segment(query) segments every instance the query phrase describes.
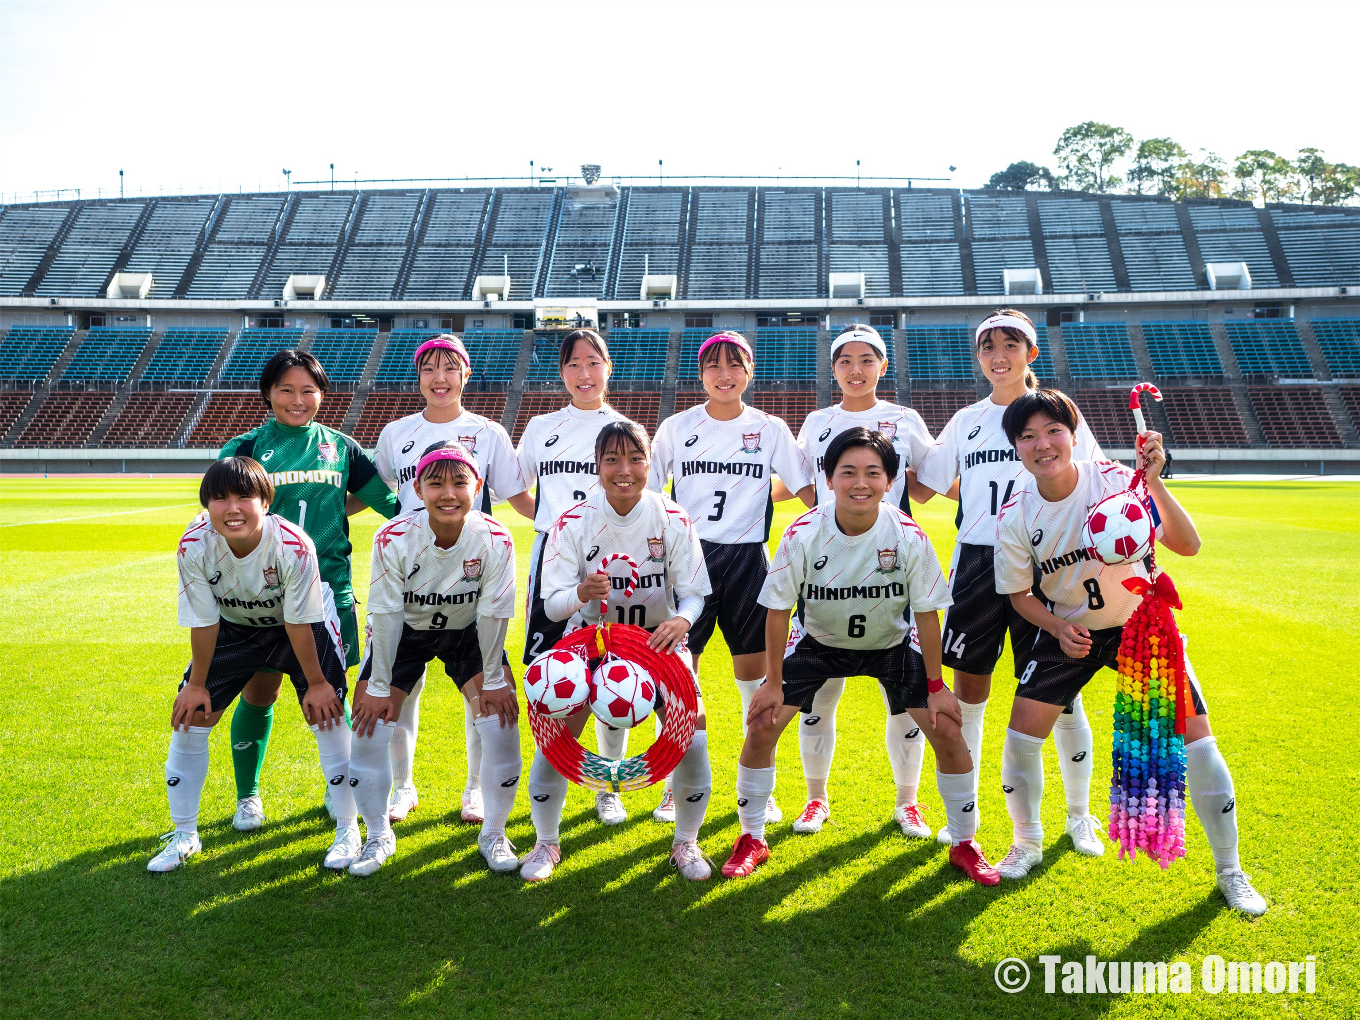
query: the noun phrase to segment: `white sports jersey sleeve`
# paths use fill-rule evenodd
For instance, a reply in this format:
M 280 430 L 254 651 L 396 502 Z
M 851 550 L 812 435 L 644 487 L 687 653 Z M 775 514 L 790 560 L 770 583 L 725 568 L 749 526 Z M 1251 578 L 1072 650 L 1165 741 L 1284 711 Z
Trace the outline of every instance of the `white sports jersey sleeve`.
M 874 407 L 864 411 L 847 412 L 839 404 L 815 411 L 806 418 L 799 434 L 798 441 L 808 460 L 815 482 L 817 503 L 829 502 L 833 496 L 826 478 L 824 453 L 834 438 L 851 427 L 860 426 L 881 432 L 891 440 L 900 462 L 898 474 L 884 501 L 899 508 L 906 508 L 906 471 L 920 466 L 934 442 L 922 418 L 915 410 L 888 401 L 878 401 Z
M 285 624 L 310 624 L 324 621 L 325 611 L 315 546 L 305 532 L 274 514 L 265 516 L 260 544 L 246 557 L 236 557 L 225 539 L 215 531 L 206 513 L 198 515 L 180 539 L 177 560 L 180 582 L 178 622 L 187 627 L 211 626 L 223 620 L 244 626 L 269 627 Z
M 595 442 L 601 428 L 612 421 L 627 420 L 608 405 L 596 410 L 581 410 L 569 404 L 560 410 L 531 419 L 521 437 L 517 455 L 526 488 L 536 485 L 536 512 L 534 524 L 536 531 L 547 532 L 567 509 L 586 499 L 598 489 L 598 474 L 595 459 Z

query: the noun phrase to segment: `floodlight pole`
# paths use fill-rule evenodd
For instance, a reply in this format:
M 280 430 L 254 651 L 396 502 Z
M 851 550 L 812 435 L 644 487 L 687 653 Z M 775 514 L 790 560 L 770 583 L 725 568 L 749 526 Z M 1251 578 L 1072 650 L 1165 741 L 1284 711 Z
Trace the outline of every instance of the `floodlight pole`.
M 120 183 L 120 200 L 122 200 L 124 196 L 124 189 L 123 185 L 124 179 L 124 172 L 121 168 L 119 171 Z
M 282 172 L 286 179 L 286 190 L 291 191 L 291 170 L 287 169 L 283 169 Z
M 660 159 L 658 159 L 658 167 L 659 185 L 664 184 L 664 180 L 663 161 Z
M 330 179 L 331 186 L 331 190 L 334 191 L 334 163 L 330 163 L 331 181 Z
M 857 173 L 857 187 L 859 187 L 861 179 L 860 174 L 860 168 L 861 162 L 858 158 L 856 161 Z

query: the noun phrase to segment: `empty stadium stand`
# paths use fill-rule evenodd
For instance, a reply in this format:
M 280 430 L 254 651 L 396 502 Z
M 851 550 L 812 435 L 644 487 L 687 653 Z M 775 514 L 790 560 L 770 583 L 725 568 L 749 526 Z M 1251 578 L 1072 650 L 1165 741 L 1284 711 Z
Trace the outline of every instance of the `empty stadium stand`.
M 1177 447 L 1210 448 L 1234 448 L 1248 446 L 1249 439 L 1229 388 L 1225 386 L 1190 388 L 1168 387 L 1163 389 L 1164 401 L 1162 405 L 1167 416 L 1173 451 Z
M 1135 362 L 1126 325 L 1122 322 L 1073 322 L 1062 325 L 1062 336 L 1067 358 L 1069 374 L 1075 379 L 1101 379 L 1137 381 L 1140 375 Z
M 218 384 L 252 388 L 257 387 L 261 370 L 271 357 L 280 350 L 299 347 L 305 331 L 298 329 L 243 329 L 238 335 L 233 348 L 219 374 Z
M 933 436 L 938 436 L 956 412 L 978 400 L 977 391 L 970 389 L 917 389 L 913 388 L 910 404 L 922 417 Z
M 1360 432 L 1360 386 L 1350 385 L 1344 385 L 1339 388 L 1340 396 L 1348 416 L 1356 430 Z
M 1339 432 L 1318 386 L 1298 385 L 1294 386 L 1252 386 L 1249 392 L 1253 408 L 1269 445 L 1275 447 L 1337 447 L 1342 444 Z
M 1178 322 L 1142 322 L 1142 330 L 1154 372 L 1161 379 L 1207 377 L 1222 377 L 1224 373 L 1208 322 L 1198 321 Z
M 62 374 L 62 383 L 105 383 L 112 384 L 126 381 L 130 372 L 152 335 L 150 329 L 115 329 L 95 328 L 88 331 L 81 344 Z
M 167 329 L 160 344 L 138 381 L 143 384 L 193 388 L 206 384 L 208 374 L 228 337 L 227 330 L 193 329 Z
M 195 402 L 197 394 L 193 392 L 161 392 L 139 391 L 130 394 L 126 403 L 102 439 L 100 446 L 115 448 L 142 448 L 165 447 L 171 442 L 179 426 Z
M 614 365 L 610 383 L 616 384 L 627 381 L 660 381 L 664 379 L 670 336 L 668 330 L 616 329 L 609 332 L 607 340 Z
M 776 327 L 757 329 L 755 340 L 755 379 L 758 385 L 785 381 L 806 382 L 816 381 L 818 375 L 818 333 L 817 329 L 786 328 Z M 697 360 L 694 369 L 697 375 Z
M 351 387 L 358 382 L 363 373 L 374 343 L 378 335 L 376 330 L 341 329 L 337 330 L 318 330 L 312 341 L 309 350 L 321 363 L 327 374 L 331 386 Z
M 1225 328 L 1240 370 L 1245 375 L 1276 376 L 1290 378 L 1311 378 L 1313 373 L 1293 322 L 1289 320 L 1258 320 L 1226 323 Z
M 52 392 L 15 442 L 16 447 L 42 447 L 46 448 L 77 447 L 84 444 L 112 402 L 114 395 L 111 391 L 78 391 L 74 392 Z
M 227 440 L 259 426 L 269 416 L 259 392 L 224 391 L 212 393 L 185 444 L 191 447 L 219 447 Z
M 649 434 L 654 434 L 658 423 L 658 413 L 660 393 L 655 391 L 628 390 L 611 392 L 609 396 L 609 403 L 620 413 L 643 426 Z
M 769 390 L 758 389 L 746 396 L 749 403 L 763 411 L 781 418 L 785 421 L 796 436 L 808 414 L 817 408 L 817 393 L 810 389 L 803 390 L 793 389 Z
M 28 390 L 0 390 L 0 436 L 6 435 L 33 398 L 33 393 Z
M 1310 324 L 1332 377 L 1360 377 L 1360 319 L 1315 319 Z
M 965 326 L 908 326 L 905 330 L 908 366 L 911 379 L 924 381 L 939 380 L 972 381 L 976 374 L 973 352 L 973 331 Z
M 369 449 L 375 446 L 384 426 L 390 422 L 422 410 L 424 406 L 424 400 L 418 392 L 375 392 L 369 394 L 352 433 L 357 442 Z
M 14 326 L 9 329 L 0 345 L 0 379 L 21 383 L 36 383 L 46 378 L 55 363 L 76 332 L 71 328 Z
M 1132 417 L 1129 411 L 1129 390 L 1122 387 L 1117 389 L 1077 389 L 1073 396 L 1089 428 L 1103 448 L 1121 448 L 1131 446 L 1134 440 L 1135 430 Z

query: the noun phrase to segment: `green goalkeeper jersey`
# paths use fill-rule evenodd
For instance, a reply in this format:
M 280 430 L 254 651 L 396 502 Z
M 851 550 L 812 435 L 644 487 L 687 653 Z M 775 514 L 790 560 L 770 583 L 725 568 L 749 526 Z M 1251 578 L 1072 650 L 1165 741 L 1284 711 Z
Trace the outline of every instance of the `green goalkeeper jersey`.
M 314 421 L 305 427 L 284 426 L 272 418 L 258 428 L 226 442 L 218 456 L 250 455 L 264 466 L 276 489 L 270 511 L 301 526 L 312 538 L 317 548 L 321 579 L 330 585 L 338 609 L 353 604 L 351 573 L 349 529 L 345 506 L 347 493 L 351 493 L 389 520 L 399 512 L 398 499 L 378 475 L 375 465 L 353 438 Z

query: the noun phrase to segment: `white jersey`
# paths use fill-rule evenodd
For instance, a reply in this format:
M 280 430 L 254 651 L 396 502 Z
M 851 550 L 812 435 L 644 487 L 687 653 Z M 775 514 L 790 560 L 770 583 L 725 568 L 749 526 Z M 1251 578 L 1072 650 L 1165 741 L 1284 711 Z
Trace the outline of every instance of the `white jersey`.
M 692 625 L 702 607 L 703 600 L 712 590 L 697 532 L 684 510 L 666 496 L 647 489 L 631 512 L 624 518 L 611 509 L 602 490 L 597 490 L 592 497 L 564 513 L 549 531 L 543 553 L 542 590 L 545 603 L 551 603 L 570 588 L 572 604 L 580 606 L 574 590 L 589 574 L 597 572 L 603 559 L 613 553 L 628 554 L 638 566 L 639 581 L 631 598 L 624 598 L 624 588 L 629 575 L 627 564 L 617 561 L 611 565 L 612 589 L 607 607 L 613 619 L 651 629 L 678 615 L 679 603 L 689 598 L 693 605 L 685 615 Z M 580 609 L 580 617 L 587 623 L 598 622 L 600 603 L 593 600 Z
M 557 411 L 531 418 L 522 436 L 517 453 L 526 487 L 537 484 L 535 531 L 546 532 L 568 508 L 585 500 L 598 490 L 598 473 L 595 458 L 595 442 L 601 428 L 610 423 L 627 419 L 608 405 L 596 410 L 581 410 L 570 404 Z
M 960 480 L 961 518 L 957 543 L 997 547 L 996 517 L 1000 509 L 1030 477 L 1002 429 L 1002 419 L 1006 408 L 985 398 L 960 410 L 953 416 L 917 470 L 918 481 L 939 493 L 946 493 L 956 479 Z M 1078 422 L 1073 460 L 1102 460 L 1104 454 L 1083 419 Z
M 835 521 L 835 503 L 820 504 L 796 519 L 785 531 L 759 597 L 760 604 L 777 611 L 802 605 L 791 640 L 796 641 L 805 633 L 826 646 L 851 649 L 881 649 L 894 647 L 909 637 L 914 622 L 906 613 L 946 609 L 952 601 L 935 554 L 924 534 L 907 514 L 881 502 L 877 522 L 869 531 L 855 537 L 845 535 Z
M 314 541 L 299 527 L 274 514 L 265 515 L 261 540 L 252 553 L 238 559 L 224 538 L 215 530 L 206 512 L 201 512 L 180 538 L 177 558 L 179 578 L 178 620 L 184 627 L 208 627 L 222 620 L 249 627 L 273 627 L 288 624 L 314 624 L 327 619 Z
M 790 492 L 796 493 L 811 482 L 809 464 L 784 420 L 747 405 L 737 418 L 725 422 L 713 419 L 701 403 L 663 421 L 653 442 L 649 487 L 662 492 L 668 478 L 673 479 L 673 497 L 690 515 L 702 540 L 724 544 L 746 544 L 768 541 L 772 475 L 777 473 Z
M 482 474 L 488 496 L 483 508 L 525 491 L 528 487 L 508 435 L 500 424 L 465 409 L 458 418 L 446 423 L 429 422 L 421 411 L 389 423 L 382 430 L 375 452 L 375 464 L 379 475 L 396 494 L 402 513 L 424 506 L 413 490 L 417 462 L 428 447 L 436 442 L 455 441 L 463 445 L 474 457 Z
M 1077 461 L 1079 480 L 1073 492 L 1064 501 L 1050 502 L 1041 497 L 1031 476 L 1003 509 L 998 520 L 999 545 L 994 568 L 998 594 L 1009 595 L 1031 588 L 1035 564 L 1040 568 L 1042 596 L 1052 603 L 1053 614 L 1093 630 L 1122 626 L 1141 599 L 1121 583 L 1129 577 L 1149 577 L 1143 562 L 1116 566 L 1107 565 L 1088 552 L 1081 535 L 1091 507 L 1103 499 L 1127 489 L 1134 471 L 1117 463 L 1105 461 Z M 1153 518 L 1159 537 L 1162 529 L 1154 510 Z
M 508 619 L 514 616 L 516 554 L 509 531 L 492 518 L 474 510 L 468 513 L 458 540 L 448 549 L 439 548 L 423 507 L 390 520 L 376 533 L 373 547 L 368 610 L 373 613 L 403 613 L 404 622 L 415 630 L 461 630 L 475 623 L 477 616 Z
M 883 501 L 897 507 L 906 509 L 906 471 L 919 465 L 933 444 L 933 439 L 921 416 L 913 409 L 889 402 L 880 400 L 870 409 L 855 412 L 845 411 L 840 404 L 814 411 L 807 416 L 798 435 L 798 442 L 812 467 L 819 504 L 830 502 L 833 496 L 825 475 L 824 454 L 831 441 L 847 429 L 858 426 L 882 432 L 891 442 L 900 459 L 899 472 Z

